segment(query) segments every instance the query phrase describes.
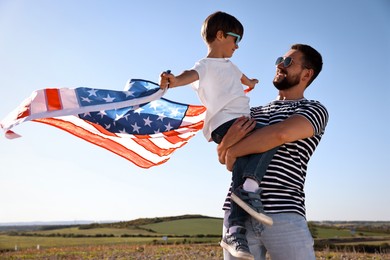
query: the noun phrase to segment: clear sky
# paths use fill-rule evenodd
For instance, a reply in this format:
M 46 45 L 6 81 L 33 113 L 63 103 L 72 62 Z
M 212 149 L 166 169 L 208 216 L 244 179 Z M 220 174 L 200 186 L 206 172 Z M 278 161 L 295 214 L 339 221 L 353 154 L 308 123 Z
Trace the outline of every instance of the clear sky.
M 251 105 L 262 105 L 274 99 L 278 93 L 271 83 L 275 72 L 274 60 L 287 52 L 292 43 L 305 43 L 313 46 L 323 55 L 324 63 L 323 71 L 306 92 L 306 98 L 319 100 L 329 109 L 330 119 L 323 139 L 309 164 L 305 189 L 308 220 L 390 220 L 389 114 L 390 62 L 390 0 L 271 1 L 205 0 L 190 1 L 176 0 L 159 1 L 35 0 L 0 0 L 0 118 L 3 118 L 35 90 L 50 87 L 89 87 L 122 90 L 128 78 L 140 78 L 156 81 L 161 71 L 169 69 L 175 74 L 192 67 L 195 62 L 206 55 L 206 48 L 200 36 L 201 24 L 208 15 L 217 10 L 228 12 L 238 18 L 245 27 L 244 37 L 231 60 L 248 76 L 261 79 L 256 89 L 250 93 Z M 215 144 L 206 142 L 201 132 L 181 149 L 177 150 L 166 164 L 146 170 L 137 167 L 118 156 L 55 128 L 38 123 L 26 122 L 14 129 L 22 138 L 10 140 L 0 136 L 0 222 L 75 220 L 129 220 L 137 218 L 194 214 L 223 217 L 222 205 L 230 183 L 230 174 L 218 163 Z M 189 86 L 168 91 L 166 97 L 172 100 L 194 104 L 200 104 L 195 94 Z

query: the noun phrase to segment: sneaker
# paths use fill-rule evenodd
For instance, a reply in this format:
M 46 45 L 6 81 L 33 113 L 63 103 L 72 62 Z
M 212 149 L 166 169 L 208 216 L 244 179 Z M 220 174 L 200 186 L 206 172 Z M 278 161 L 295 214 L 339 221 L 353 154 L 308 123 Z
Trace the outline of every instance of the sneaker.
M 273 225 L 273 219 L 262 213 L 263 212 L 264 212 L 262 203 L 261 202 L 260 194 L 261 190 L 260 189 L 256 192 L 252 192 L 246 191 L 239 187 L 233 193 L 232 191 L 231 197 L 233 201 L 258 221 L 267 225 Z
M 237 258 L 242 259 L 253 260 L 254 256 L 250 253 L 247 240 L 246 237 L 246 229 L 244 228 L 238 227 L 240 228 L 237 228 L 236 232 L 232 233 L 231 234 L 227 233 L 223 236 L 222 240 L 220 243 L 221 247 L 222 247 L 228 251 L 231 255 Z

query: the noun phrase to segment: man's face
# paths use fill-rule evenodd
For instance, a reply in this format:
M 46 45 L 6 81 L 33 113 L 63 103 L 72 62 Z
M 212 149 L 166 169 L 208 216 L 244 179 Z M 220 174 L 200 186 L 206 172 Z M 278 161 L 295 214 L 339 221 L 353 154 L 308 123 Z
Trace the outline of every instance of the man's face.
M 301 74 L 304 68 L 302 67 L 301 60 L 302 55 L 299 51 L 295 50 L 291 50 L 282 57 L 284 59 L 279 59 L 280 63 L 276 65 L 276 74 L 273 81 L 274 86 L 279 90 L 286 90 L 291 88 L 299 84 L 300 80 Z

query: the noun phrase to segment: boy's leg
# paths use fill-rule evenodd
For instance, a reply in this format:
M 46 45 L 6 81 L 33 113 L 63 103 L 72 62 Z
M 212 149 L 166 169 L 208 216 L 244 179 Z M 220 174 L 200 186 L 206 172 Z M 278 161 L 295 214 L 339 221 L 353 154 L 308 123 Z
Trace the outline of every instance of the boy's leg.
M 250 178 L 254 180 L 257 181 L 258 184 L 260 184 L 263 177 L 266 173 L 268 167 L 274 155 L 278 149 L 280 147 L 276 147 L 272 149 L 263 153 L 253 154 L 251 154 L 247 156 L 248 158 L 247 163 L 243 172 L 243 179 Z M 260 129 L 265 126 L 257 122 L 255 129 Z
M 247 231 L 245 227 L 245 222 L 241 223 L 233 222 L 235 223 L 232 227 L 232 219 L 237 219 L 237 217 L 233 218 L 230 216 L 233 211 L 233 202 L 231 202 L 231 207 L 230 211 L 226 211 L 230 214 L 225 214 L 224 220 L 223 229 L 222 239 L 220 243 L 221 246 L 224 250 L 224 255 L 225 255 L 224 259 L 231 259 L 229 260 L 238 259 L 244 259 L 253 260 L 254 258 L 250 251 L 248 246 L 248 242 L 246 237 Z
M 223 237 L 220 245 L 226 250 L 233 256 L 242 259 L 253 259 L 253 257 L 250 253 L 247 242 L 246 235 L 245 223 L 248 218 L 247 212 L 245 211 L 233 201 L 231 201 L 230 212 L 229 216 L 225 219 L 224 224 L 225 229 L 226 227 L 226 232 L 223 233 Z M 246 158 L 239 158 L 236 163 L 233 170 L 232 177 L 232 189 L 242 186 L 243 182 L 242 174 L 241 174 L 245 164 L 246 164 Z
M 246 163 L 241 170 L 244 181 L 243 187 L 233 189 L 234 194 L 232 195 L 232 199 L 237 203 L 252 216 L 257 220 L 263 223 L 268 225 L 272 225 L 272 219 L 267 216 L 262 213 L 264 213 L 263 206 L 261 200 L 260 193 L 261 195 L 260 183 L 263 177 L 266 173 L 268 166 L 272 159 L 278 148 L 277 147 L 266 152 L 258 154 L 252 154 L 244 157 Z M 257 123 L 256 129 L 262 128 L 264 126 Z
M 256 181 L 260 184 L 262 179 L 266 173 L 268 167 L 274 155 L 278 149 L 280 147 L 276 147 L 272 149 L 263 153 L 256 154 L 252 154 L 245 157 L 248 157 L 247 164 L 243 172 L 243 179 L 250 178 Z
M 261 190 L 259 186 L 262 179 L 266 172 L 268 166 L 271 160 L 277 149 L 276 147 L 270 151 L 260 154 L 255 154 L 246 156 L 240 159 L 246 158 L 247 163 L 244 170 L 243 175 L 243 180 L 244 186 L 246 189 L 246 183 L 253 180 L 257 181 L 257 189 L 250 190 L 244 189 L 242 186 L 233 189 L 232 200 L 245 210 L 246 212 L 257 220 L 267 225 L 272 225 L 273 223 L 272 219 L 264 214 L 263 206 L 261 200 Z

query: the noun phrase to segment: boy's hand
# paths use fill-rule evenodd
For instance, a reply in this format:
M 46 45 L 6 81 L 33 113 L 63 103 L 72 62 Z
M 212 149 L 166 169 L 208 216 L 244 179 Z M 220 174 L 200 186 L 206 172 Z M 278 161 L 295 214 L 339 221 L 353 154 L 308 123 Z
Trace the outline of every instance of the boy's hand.
M 256 86 L 255 85 L 259 83 L 259 80 L 257 79 L 249 79 L 249 83 L 248 87 L 252 89 Z
M 249 90 L 252 90 L 259 81 L 258 79 L 249 79 L 244 73 L 241 78 L 241 83 L 246 86 L 249 87 Z
M 159 85 L 161 89 L 165 89 L 171 87 L 173 87 L 175 82 L 175 76 L 172 74 L 171 74 L 169 70 L 167 71 L 165 71 L 160 74 L 160 78 Z

